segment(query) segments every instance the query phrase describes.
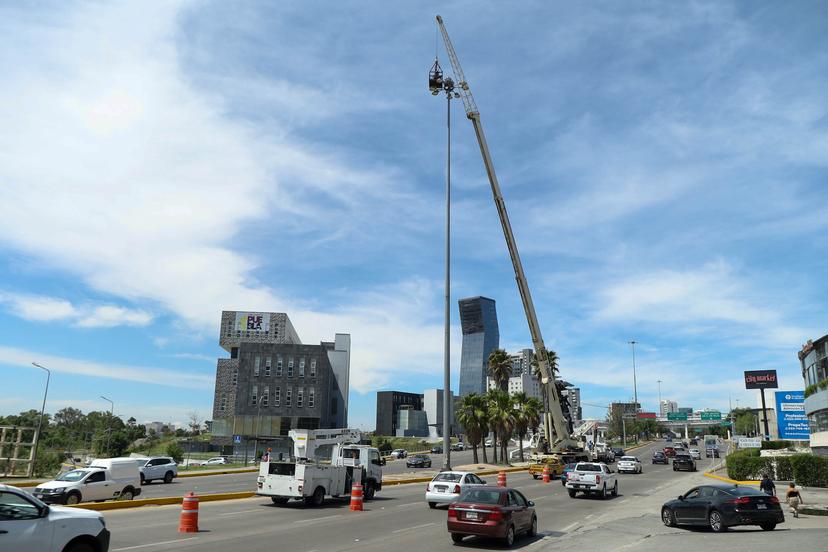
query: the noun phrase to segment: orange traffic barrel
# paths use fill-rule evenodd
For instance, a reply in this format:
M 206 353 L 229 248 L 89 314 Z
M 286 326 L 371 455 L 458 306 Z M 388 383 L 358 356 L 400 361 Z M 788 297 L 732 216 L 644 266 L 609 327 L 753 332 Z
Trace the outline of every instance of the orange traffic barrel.
M 184 496 L 182 504 L 182 508 L 180 517 L 179 532 L 198 532 L 198 508 L 199 500 L 197 496 L 191 491 Z
M 350 509 L 352 511 L 363 511 L 363 488 L 360 482 L 355 482 L 352 486 L 351 494 Z
M 504 470 L 500 470 L 498 474 L 498 485 L 502 487 L 506 487 L 507 485 L 506 473 Z
M 550 469 L 548 465 L 545 465 L 543 469 L 543 483 L 549 483 L 551 478 L 550 477 Z

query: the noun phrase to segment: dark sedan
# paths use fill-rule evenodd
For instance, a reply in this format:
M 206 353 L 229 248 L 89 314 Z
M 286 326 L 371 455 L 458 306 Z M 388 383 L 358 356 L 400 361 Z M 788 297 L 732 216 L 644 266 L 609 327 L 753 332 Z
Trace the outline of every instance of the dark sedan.
M 667 465 L 669 464 L 669 460 L 665 454 L 661 451 L 657 451 L 653 453 L 652 460 L 652 464 L 656 464 L 658 463 Z
M 430 452 L 433 454 L 442 454 L 443 452 L 443 447 L 441 446 L 436 446 L 432 448 Z
M 711 485 L 696 487 L 674 500 L 666 502 L 662 508 L 661 515 L 663 523 L 668 526 L 687 525 L 708 526 L 715 532 L 724 532 L 729 527 L 740 525 L 758 525 L 764 530 L 769 531 L 774 529 L 776 525 L 785 521 L 782 509 L 777 497 L 768 495 L 752 487 L 733 485 Z
M 466 489 L 455 502 L 450 504 L 448 511 L 447 528 L 454 543 L 460 543 L 465 536 L 472 535 L 503 539 L 509 548 L 513 545 L 516 535 L 524 533 L 529 537 L 537 535 L 537 518 L 533 502 L 528 500 L 523 494 L 514 489 L 492 486 L 482 486 Z
M 720 456 L 718 447 L 714 446 L 712 447 L 707 447 L 706 450 L 706 457 L 715 458 L 719 458 Z
M 618 459 L 625 455 L 625 452 L 623 448 L 619 447 L 613 447 L 612 450 L 616 459 Z
M 426 467 L 430 468 L 433 464 L 429 456 L 423 455 L 415 455 L 407 458 L 406 463 L 406 467 L 413 468 L 419 468 Z
M 688 454 L 680 453 L 675 456 L 673 460 L 673 471 L 685 470 L 690 471 L 697 471 L 696 463 L 692 456 Z

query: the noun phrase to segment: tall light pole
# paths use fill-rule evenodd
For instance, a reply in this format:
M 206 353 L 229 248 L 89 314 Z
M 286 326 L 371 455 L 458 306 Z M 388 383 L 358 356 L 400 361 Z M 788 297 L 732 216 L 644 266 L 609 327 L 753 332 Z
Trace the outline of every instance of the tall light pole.
M 255 431 L 254 450 L 254 466 L 256 461 L 257 453 L 259 438 L 261 418 L 261 414 L 260 410 L 261 404 L 266 395 L 262 395 L 257 402 L 257 422 Z
M 635 351 L 635 346 L 637 342 L 633 340 L 627 342 L 631 345 L 632 351 L 633 374 L 634 380 L 634 407 L 636 414 L 638 411 L 637 388 L 636 374 Z
M 102 395 L 99 397 L 111 403 L 110 415 L 110 419 L 108 420 L 107 435 L 107 454 L 111 450 L 109 449 L 111 440 L 111 428 L 112 418 L 114 415 L 114 402 Z
M 444 358 L 443 416 L 443 443 L 444 457 L 443 470 L 450 470 L 450 436 L 451 430 L 450 415 L 451 409 L 450 376 L 450 249 L 451 193 L 451 99 L 460 97 L 459 93 L 454 91 L 454 81 L 450 78 L 443 78 L 443 73 L 436 58 L 434 64 L 429 72 L 429 89 L 433 95 L 438 95 L 441 91 L 445 93 L 447 100 L 447 150 L 446 173 L 446 220 L 445 243 L 445 299 Z
M 36 434 L 34 441 L 34 451 L 31 463 L 29 467 L 29 476 L 33 475 L 37 459 L 38 449 L 39 442 L 47 397 L 50 378 L 50 370 L 47 368 L 37 363 L 32 362 L 32 365 L 46 371 L 47 373 L 47 380 L 43 398 L 42 406 Z
M 661 414 L 661 386 L 662 380 L 657 380 L 658 384 L 658 400 L 659 400 L 658 404 L 659 410 L 659 414 Z

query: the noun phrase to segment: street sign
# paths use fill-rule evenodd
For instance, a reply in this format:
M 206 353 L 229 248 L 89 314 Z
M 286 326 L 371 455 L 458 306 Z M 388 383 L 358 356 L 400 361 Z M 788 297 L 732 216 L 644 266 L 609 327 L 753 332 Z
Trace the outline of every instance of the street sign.
M 727 420 L 725 420 L 720 422 L 720 426 L 723 427 L 729 427 L 732 425 L 731 421 Z
M 755 437 L 751 438 L 745 437 L 741 437 L 738 442 L 739 448 L 761 448 L 762 437 Z
M 685 412 L 668 412 L 667 417 L 668 421 L 673 421 L 677 420 L 686 421 L 688 418 L 688 414 Z
M 234 434 L 233 439 L 234 444 L 241 444 L 242 440 L 242 436 L 240 435 L 235 435 Z
M 721 416 L 722 418 L 721 412 L 715 412 L 710 411 L 706 412 L 701 412 L 701 420 L 721 420 Z
M 778 382 L 776 370 L 758 370 L 754 371 L 745 371 L 744 374 L 746 389 L 755 389 L 778 388 Z
M 775 394 L 777 419 L 779 438 L 787 440 L 810 440 L 810 436 L 809 423 L 804 408 L 804 391 L 777 391 Z

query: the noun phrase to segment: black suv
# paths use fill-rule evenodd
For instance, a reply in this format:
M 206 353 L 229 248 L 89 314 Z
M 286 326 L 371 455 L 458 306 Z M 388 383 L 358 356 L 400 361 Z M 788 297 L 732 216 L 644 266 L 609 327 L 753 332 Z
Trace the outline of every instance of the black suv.
M 669 461 L 668 457 L 661 451 L 657 451 L 653 453 L 652 460 L 652 464 L 663 464 L 668 465 Z
M 697 471 L 695 460 L 688 454 L 677 454 L 673 460 L 673 471 L 683 470 L 692 471 Z
M 710 446 L 706 447 L 706 457 L 717 458 L 721 457 L 720 456 L 718 447 L 714 446 Z

